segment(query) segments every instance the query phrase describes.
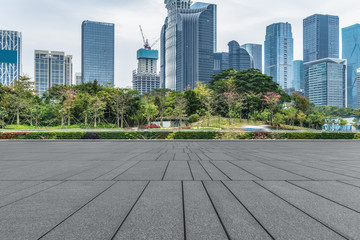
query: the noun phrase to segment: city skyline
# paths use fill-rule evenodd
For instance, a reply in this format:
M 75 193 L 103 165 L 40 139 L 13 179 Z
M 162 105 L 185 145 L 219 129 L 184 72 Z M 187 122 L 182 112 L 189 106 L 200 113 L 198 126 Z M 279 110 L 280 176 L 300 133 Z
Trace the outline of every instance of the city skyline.
M 109 1 L 98 3 L 91 1 L 81 1 L 71 2 L 66 0 L 56 3 L 44 0 L 41 5 L 20 0 L 16 0 L 3 6 L 3 13 L 0 17 L 0 29 L 19 31 L 23 34 L 23 72 L 33 78 L 33 50 L 38 49 L 64 51 L 74 56 L 74 73 L 81 71 L 81 21 L 88 20 L 110 22 L 115 23 L 116 46 L 115 61 L 115 86 L 120 87 L 131 86 L 132 71 L 136 65 L 136 59 L 133 54 L 143 43 L 137 26 L 142 23 L 146 35 L 151 40 L 157 39 L 160 35 L 160 30 L 167 13 L 162 0 L 152 1 L 141 0 L 128 2 L 124 1 Z M 265 36 L 266 26 L 278 22 L 288 22 L 292 24 L 294 37 L 294 60 L 302 59 L 302 20 L 315 13 L 336 15 L 340 16 L 340 29 L 360 22 L 360 10 L 346 8 L 349 4 L 339 4 L 334 1 L 318 1 L 310 6 L 306 2 L 296 3 L 289 3 L 282 0 L 272 1 L 271 5 L 281 5 L 279 9 L 268 13 L 266 6 L 271 3 L 259 0 L 248 4 L 232 0 L 211 0 L 203 2 L 218 4 L 218 52 L 227 51 L 227 43 L 233 40 L 238 41 L 241 45 L 247 43 L 263 43 Z M 263 5 L 263 9 L 256 9 L 259 4 Z M 17 15 L 12 14 L 16 7 Z M 160 49 L 159 43 L 154 49 Z M 252 15 L 256 12 L 256 20 Z M 356 1 L 346 1 L 351 3 Z M 37 16 L 41 12 L 41 17 Z

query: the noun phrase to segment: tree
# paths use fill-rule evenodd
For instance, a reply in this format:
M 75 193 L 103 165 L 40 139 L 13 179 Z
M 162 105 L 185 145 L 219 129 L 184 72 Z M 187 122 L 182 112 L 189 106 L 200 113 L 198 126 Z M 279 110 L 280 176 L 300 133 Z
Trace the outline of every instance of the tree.
M 100 120 L 100 116 L 101 118 L 104 114 L 104 111 L 106 107 L 106 103 L 97 95 L 90 97 L 89 106 L 89 113 L 91 113 L 94 119 L 94 127 L 97 128 L 97 124 Z
M 0 128 L 4 127 L 6 125 L 5 118 L 9 117 L 8 116 L 8 113 L 5 109 L 0 107 Z
M 280 113 L 276 113 L 273 117 L 273 124 L 275 124 L 275 125 L 278 129 L 281 125 L 282 124 L 286 123 L 285 122 L 285 117 L 284 115 Z
M 71 124 L 71 112 L 73 108 L 76 95 L 76 93 L 75 89 L 67 89 L 69 90 L 63 90 L 62 93 L 63 102 L 62 100 L 63 109 L 65 110 L 68 124 L 69 127 Z
M 186 99 L 182 93 L 178 93 L 176 97 L 175 110 L 179 119 L 180 124 L 179 128 L 183 127 L 182 126 L 183 121 L 183 117 L 185 116 L 187 104 L 187 100 Z
M 308 98 L 299 94 L 300 93 L 293 93 L 290 97 L 294 102 L 295 108 L 299 111 L 301 111 L 305 113 L 309 111 L 312 107 L 312 106 Z
M 205 106 L 207 118 L 207 125 L 209 128 L 210 124 L 210 118 L 214 111 L 214 106 L 215 100 L 214 91 L 211 89 L 206 85 L 201 82 L 199 82 L 198 81 L 197 86 L 194 90 L 194 91 L 202 104 Z
M 143 116 L 147 119 L 148 126 L 150 129 L 151 124 L 151 120 L 157 116 L 159 112 L 156 105 L 155 105 L 152 97 L 148 96 L 144 96 L 141 100 L 141 111 Z
M 132 103 L 133 105 L 133 101 L 138 93 L 138 91 L 137 90 L 125 89 L 116 89 L 115 92 L 112 97 L 113 105 L 112 107 L 114 111 L 116 116 L 117 126 L 123 128 L 124 128 L 124 119 L 125 115 L 131 107 Z
M 308 116 L 306 120 L 308 122 L 308 126 L 311 128 L 314 128 L 314 123 L 316 123 L 317 119 L 317 115 L 315 114 L 312 114 L 308 115 Z
M 300 127 L 303 127 L 303 124 L 306 119 L 307 115 L 301 111 L 297 114 L 297 119 L 298 119 L 300 123 Z
M 275 112 L 277 109 L 277 105 L 280 101 L 281 97 L 281 95 L 275 92 L 267 92 L 263 97 L 263 99 L 267 106 L 268 106 L 271 113 L 271 117 L 270 121 L 272 125 L 273 121 L 273 119 L 272 121 Z
M 285 108 L 284 112 L 286 116 L 289 120 L 291 126 L 294 126 L 295 124 L 295 120 L 297 116 L 297 110 L 294 108 L 291 107 L 286 109 Z
M 172 91 L 168 89 L 157 89 L 153 91 L 149 94 L 155 98 L 154 103 L 157 107 L 159 112 L 160 122 L 160 126 L 163 127 L 163 119 L 165 115 L 167 108 L 169 104 L 169 97 Z

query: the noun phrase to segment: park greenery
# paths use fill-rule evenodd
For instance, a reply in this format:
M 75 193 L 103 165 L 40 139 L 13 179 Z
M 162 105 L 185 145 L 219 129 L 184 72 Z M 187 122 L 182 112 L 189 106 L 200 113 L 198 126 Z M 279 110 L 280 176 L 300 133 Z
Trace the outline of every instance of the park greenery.
M 278 84 L 273 81 L 272 77 L 262 74 L 259 70 L 251 69 L 243 71 L 237 71 L 230 69 L 213 76 L 209 84 L 198 83 L 195 89 L 182 92 L 173 91 L 168 89 L 158 89 L 141 96 L 137 90 L 116 88 L 108 86 L 100 86 L 97 81 L 71 86 L 53 86 L 39 98 L 34 89 L 34 83 L 27 77 L 22 77 L 11 86 L 0 86 L 0 126 L 11 128 L 115 128 L 130 128 L 151 126 L 153 121 L 158 120 L 161 126 L 165 118 L 177 119 L 181 124 L 185 119 L 193 126 L 210 128 L 219 123 L 221 128 L 235 128 L 242 123 L 268 124 L 276 128 L 287 126 L 291 128 L 300 127 L 319 129 L 326 123 L 326 119 L 341 116 L 360 116 L 360 109 L 340 108 L 330 106 L 314 107 L 307 98 L 297 93 L 290 95 L 284 92 Z M 345 123 L 339 121 L 340 125 Z

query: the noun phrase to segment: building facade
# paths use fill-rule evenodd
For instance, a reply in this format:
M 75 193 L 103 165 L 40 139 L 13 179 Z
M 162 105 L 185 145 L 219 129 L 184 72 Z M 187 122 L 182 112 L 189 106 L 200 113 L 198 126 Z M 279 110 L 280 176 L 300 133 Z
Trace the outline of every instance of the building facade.
M 96 80 L 101 85 L 107 85 L 114 86 L 114 77 L 115 37 L 114 32 L 115 34 L 114 24 L 89 21 L 84 21 L 82 24 L 82 79 L 83 83 L 90 82 Z
M 266 31 L 265 44 L 265 74 L 272 76 L 274 81 L 278 83 L 283 89 L 289 89 L 293 88 L 293 42 L 292 29 L 291 24 L 287 23 L 276 23 L 267 27 Z
M 303 20 L 303 57 L 304 63 L 326 58 L 339 58 L 339 16 L 325 15 L 316 14 L 311 16 L 310 16 Z M 308 79 L 304 78 L 305 84 L 305 95 L 308 96 Z M 303 67 L 306 68 L 306 65 Z
M 315 104 L 315 106 L 323 106 L 327 105 L 339 107 L 347 107 L 347 93 L 346 89 L 347 83 L 347 65 L 346 60 L 339 59 L 325 58 L 327 59 L 322 59 L 305 63 L 305 75 L 308 79 L 309 89 L 308 95 L 311 102 Z
M 360 24 L 356 24 L 342 29 L 342 58 L 347 60 L 347 74 L 348 80 L 347 78 L 348 105 L 349 107 L 356 108 L 360 107 L 357 102 L 358 97 L 357 80 L 357 71 L 360 67 Z
M 191 0 L 165 0 L 166 7 L 168 10 L 168 16 L 162 29 L 161 60 L 161 77 L 163 84 L 167 88 L 174 90 L 182 91 L 195 88 L 198 81 L 208 83 L 213 72 L 214 56 L 214 50 L 216 50 L 216 5 L 204 3 L 197 3 L 191 6 Z
M 81 85 L 82 83 L 82 74 L 80 73 L 76 73 L 75 76 L 75 85 Z
M 0 30 L 0 82 L 2 85 L 9 86 L 15 81 L 19 79 L 19 77 L 22 73 L 22 35 L 20 32 L 14 31 Z
M 246 70 L 252 68 L 254 68 L 254 61 L 252 55 L 244 48 L 240 47 L 239 43 L 235 41 L 232 41 L 228 43 L 229 51 L 229 66 L 235 70 L 240 71 Z
M 141 49 L 137 51 L 138 66 L 137 70 L 133 70 L 133 89 L 138 90 L 141 95 L 142 95 L 155 89 L 160 89 L 160 75 L 157 71 L 157 63 L 159 56 L 158 50 L 145 49 Z
M 253 57 L 254 64 L 253 68 L 258 69 L 262 71 L 263 71 L 263 65 L 262 60 L 263 62 L 262 53 L 262 45 L 260 44 L 255 44 L 249 43 L 241 46 L 242 48 L 246 49 L 249 54 Z
M 301 60 L 295 60 L 293 63 L 293 75 L 294 73 L 293 80 L 293 86 L 295 91 L 297 91 L 302 92 L 304 89 L 304 80 L 303 65 L 303 61 Z
M 34 58 L 35 74 L 35 88 L 37 92 L 40 96 L 50 88 L 56 85 L 71 85 L 72 81 L 72 56 L 66 56 L 64 52 L 60 52 L 52 51 L 52 52 L 40 50 L 35 50 Z
M 230 68 L 229 61 L 229 53 L 225 52 L 220 52 L 222 53 L 215 53 L 214 56 L 214 74 L 217 74 L 224 70 L 226 70 Z
M 360 67 L 357 71 L 357 92 L 358 90 L 357 97 L 357 103 L 359 107 L 360 105 Z

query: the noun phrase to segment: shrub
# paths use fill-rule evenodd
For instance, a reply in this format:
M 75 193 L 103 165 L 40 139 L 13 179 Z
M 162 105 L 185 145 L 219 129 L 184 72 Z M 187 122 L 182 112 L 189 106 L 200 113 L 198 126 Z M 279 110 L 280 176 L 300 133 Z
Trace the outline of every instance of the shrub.
M 151 124 L 153 125 L 150 125 L 150 129 L 156 129 L 161 128 L 161 127 L 155 124 Z M 144 128 L 147 129 L 149 128 L 147 124 Z
M 198 114 L 194 114 L 189 117 L 189 121 L 190 123 L 194 123 L 199 121 L 200 117 Z

